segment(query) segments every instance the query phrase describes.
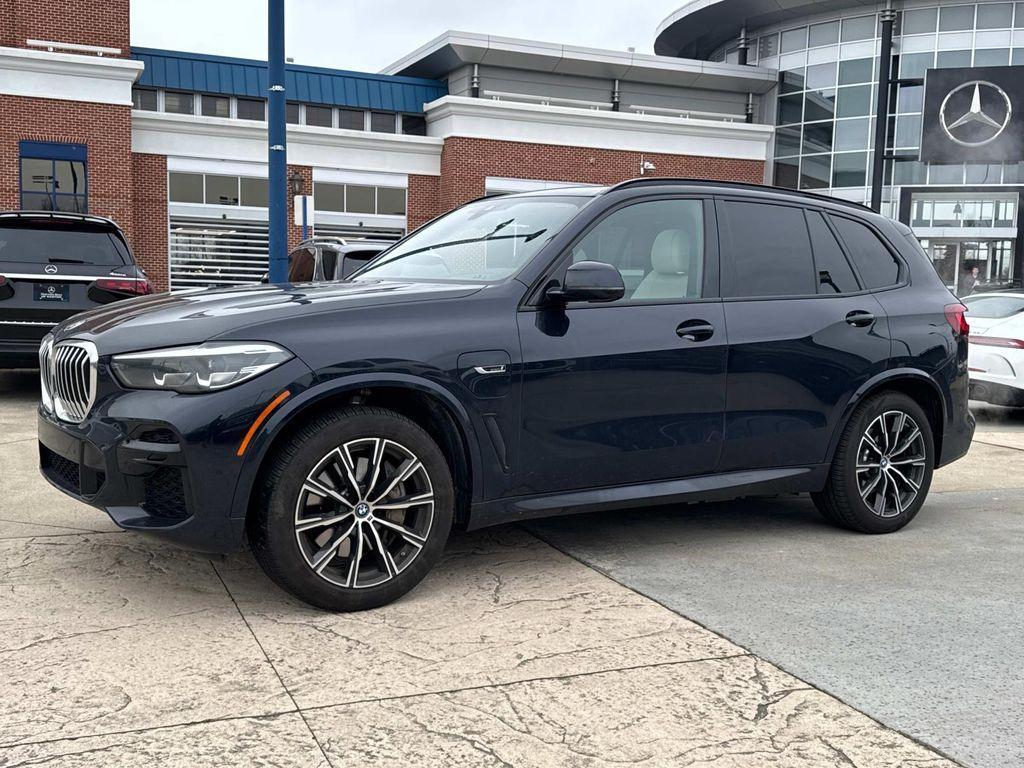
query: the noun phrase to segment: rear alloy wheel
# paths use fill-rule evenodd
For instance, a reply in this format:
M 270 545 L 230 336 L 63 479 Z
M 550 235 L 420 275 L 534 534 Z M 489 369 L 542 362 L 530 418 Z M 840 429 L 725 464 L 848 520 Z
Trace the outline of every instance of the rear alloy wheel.
M 927 460 L 922 432 L 916 421 L 903 411 L 894 410 L 882 413 L 871 422 L 860 441 L 856 471 L 861 498 L 873 513 L 883 518 L 896 517 L 913 504 L 919 494 L 926 470 Z
M 929 490 L 934 464 L 932 432 L 926 415 L 915 401 L 901 393 L 889 392 L 872 397 L 855 411 L 839 442 L 825 489 L 811 496 L 825 518 L 838 525 L 866 533 L 886 533 L 896 531 L 911 521 L 923 504 Z
M 248 525 L 254 553 L 268 575 L 295 596 L 315 606 L 338 611 L 366 610 L 393 601 L 413 588 L 439 559 L 453 521 L 454 493 L 449 468 L 439 448 L 425 431 L 402 415 L 379 408 L 352 407 L 319 417 L 301 429 L 278 451 L 264 480 L 259 508 Z

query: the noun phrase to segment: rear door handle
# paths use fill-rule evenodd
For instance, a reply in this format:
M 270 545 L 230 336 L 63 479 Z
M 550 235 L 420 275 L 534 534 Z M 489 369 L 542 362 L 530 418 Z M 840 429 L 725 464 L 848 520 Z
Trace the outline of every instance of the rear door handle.
M 857 310 L 849 312 L 846 316 L 846 322 L 850 325 L 856 327 L 867 327 L 874 323 L 875 319 L 875 315 L 870 312 Z
M 715 329 L 712 324 L 704 320 L 695 320 L 684 321 L 677 327 L 676 332 L 679 337 L 685 339 L 696 342 L 705 341 L 713 336 Z

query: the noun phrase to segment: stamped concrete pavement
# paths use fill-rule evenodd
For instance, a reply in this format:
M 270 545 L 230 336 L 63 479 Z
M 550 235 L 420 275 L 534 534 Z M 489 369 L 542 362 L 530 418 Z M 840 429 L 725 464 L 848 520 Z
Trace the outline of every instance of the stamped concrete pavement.
M 607 766 L 638 763 L 651 766 L 950 766 L 951 761 L 723 637 L 556 550 L 526 530 L 510 527 L 454 536 L 439 567 L 408 597 L 377 611 L 347 615 L 320 613 L 279 592 L 244 553 L 224 558 L 205 558 L 117 531 L 98 513 L 65 498 L 42 482 L 35 468 L 32 378 L 0 376 L 0 632 L 0 766 L 42 765 L 67 766 L 406 766 Z

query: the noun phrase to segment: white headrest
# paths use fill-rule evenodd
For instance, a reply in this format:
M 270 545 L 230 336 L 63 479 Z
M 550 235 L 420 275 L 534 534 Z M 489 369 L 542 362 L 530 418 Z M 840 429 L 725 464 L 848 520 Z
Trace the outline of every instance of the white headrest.
M 688 272 L 691 261 L 692 239 L 689 231 L 677 229 L 670 229 L 660 232 L 656 237 L 651 249 L 651 264 L 654 272 L 676 274 Z

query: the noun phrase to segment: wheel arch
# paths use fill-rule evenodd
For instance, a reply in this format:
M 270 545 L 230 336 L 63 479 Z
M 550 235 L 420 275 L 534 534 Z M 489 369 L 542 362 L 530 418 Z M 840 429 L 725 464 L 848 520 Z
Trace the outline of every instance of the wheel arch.
M 946 403 L 941 391 L 934 379 L 922 371 L 910 368 L 899 368 L 886 371 L 869 380 L 856 391 L 848 403 L 841 418 L 837 423 L 830 441 L 826 461 L 831 463 L 841 437 L 856 409 L 865 400 L 882 391 L 891 391 L 900 392 L 910 397 L 924 410 L 932 430 L 934 455 L 937 462 L 942 454 L 942 445 L 946 415 Z
M 470 508 L 481 488 L 479 449 L 475 429 L 465 408 L 449 390 L 430 380 L 403 374 L 385 376 L 373 375 L 351 377 L 310 387 L 288 401 L 270 417 L 254 442 L 235 493 L 232 517 L 245 518 L 251 511 L 260 479 L 276 449 L 307 421 L 328 410 L 354 405 L 371 405 L 392 410 L 409 418 L 423 428 L 440 447 L 451 468 L 456 492 L 455 523 L 465 525 L 468 521 Z

